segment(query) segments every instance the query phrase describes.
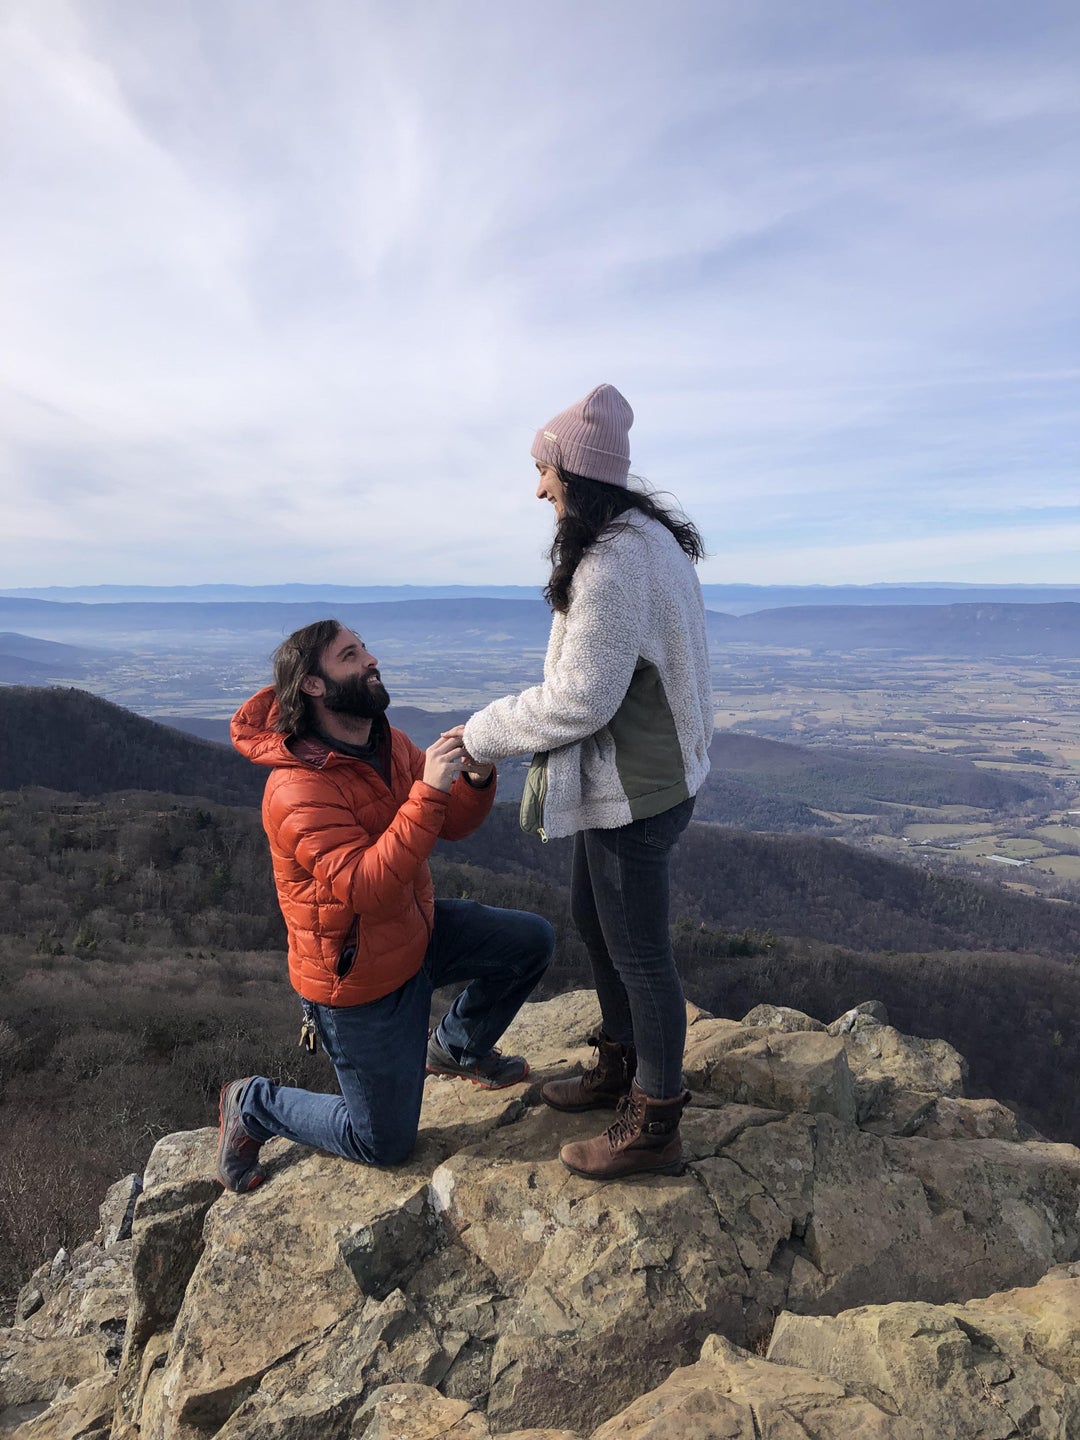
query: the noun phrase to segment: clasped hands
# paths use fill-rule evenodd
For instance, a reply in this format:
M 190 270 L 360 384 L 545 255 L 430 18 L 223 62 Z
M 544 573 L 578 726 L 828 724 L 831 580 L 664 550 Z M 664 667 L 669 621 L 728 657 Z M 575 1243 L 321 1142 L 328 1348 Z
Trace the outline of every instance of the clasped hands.
M 426 761 L 423 780 L 434 788 L 448 792 L 456 775 L 463 772 L 473 783 L 481 784 L 489 778 L 494 766 L 476 761 L 468 754 L 463 744 L 464 725 L 458 725 L 442 733 L 439 737 L 426 751 Z

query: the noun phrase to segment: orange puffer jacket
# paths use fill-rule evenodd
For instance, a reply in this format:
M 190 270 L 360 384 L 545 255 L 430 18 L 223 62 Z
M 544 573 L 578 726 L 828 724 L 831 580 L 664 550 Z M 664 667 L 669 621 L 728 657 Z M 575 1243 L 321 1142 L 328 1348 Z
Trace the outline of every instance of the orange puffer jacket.
M 263 821 L 270 845 L 278 898 L 288 931 L 290 981 L 302 997 L 322 1005 L 347 1006 L 368 1002 L 393 991 L 419 971 L 433 927 L 434 901 L 428 858 L 438 838 L 459 839 L 473 832 L 491 810 L 496 784 L 478 790 L 459 776 L 448 794 L 422 781 L 425 756 L 404 733 L 387 726 L 391 749 L 391 783 L 389 789 L 375 768 L 364 761 L 338 753 L 316 740 L 300 740 L 274 731 L 276 705 L 272 688 L 255 694 L 232 718 L 232 744 L 253 762 L 271 768 L 263 799 Z

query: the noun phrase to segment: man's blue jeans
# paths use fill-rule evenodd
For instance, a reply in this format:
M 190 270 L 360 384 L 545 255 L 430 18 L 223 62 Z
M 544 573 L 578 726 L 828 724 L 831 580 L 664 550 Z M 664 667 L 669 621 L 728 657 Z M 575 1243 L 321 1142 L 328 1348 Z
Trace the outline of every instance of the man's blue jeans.
M 335 1097 L 277 1084 L 262 1076 L 254 1077 L 244 1091 L 240 1114 L 245 1129 L 260 1144 L 278 1136 L 359 1162 L 389 1166 L 406 1160 L 415 1145 L 423 1094 L 430 1001 L 436 987 L 469 981 L 438 1027 L 440 1042 L 466 1061 L 488 1054 L 545 972 L 554 948 L 554 933 L 546 920 L 532 913 L 498 909 L 463 900 L 436 900 L 433 933 L 420 971 L 395 992 L 359 1006 L 335 1007 L 308 1004 L 327 1054 L 334 1065 L 341 1093 Z

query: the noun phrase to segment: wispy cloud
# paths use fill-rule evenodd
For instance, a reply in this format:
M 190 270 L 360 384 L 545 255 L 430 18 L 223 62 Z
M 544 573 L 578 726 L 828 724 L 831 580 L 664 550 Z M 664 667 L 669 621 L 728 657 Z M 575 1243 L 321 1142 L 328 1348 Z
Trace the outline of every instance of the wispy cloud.
M 242 581 L 540 581 L 549 516 L 534 503 L 528 447 L 534 427 L 600 379 L 616 382 L 635 404 L 634 467 L 683 499 L 717 552 L 703 578 L 788 580 L 1070 578 L 1061 527 L 1043 523 L 1077 495 L 1078 190 L 1080 21 L 1048 0 L 1016 10 L 995 4 L 742 3 L 464 3 L 197 0 L 184 7 L 12 0 L 0 20 L 0 92 L 8 153 L 0 247 L 0 409 L 5 583 Z

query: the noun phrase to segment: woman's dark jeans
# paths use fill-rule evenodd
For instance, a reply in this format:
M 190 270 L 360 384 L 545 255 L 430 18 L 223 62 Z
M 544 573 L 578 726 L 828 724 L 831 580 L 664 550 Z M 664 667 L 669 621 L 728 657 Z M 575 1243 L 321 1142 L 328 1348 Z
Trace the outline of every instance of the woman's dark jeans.
M 571 881 L 573 918 L 590 955 L 604 1031 L 608 1039 L 637 1046 L 637 1085 L 653 1098 L 672 1098 L 682 1091 L 682 1066 L 686 1032 L 685 1003 L 681 981 L 675 966 L 669 931 L 669 862 L 671 850 L 693 816 L 693 797 L 661 814 L 614 829 L 590 829 L 576 834 Z

